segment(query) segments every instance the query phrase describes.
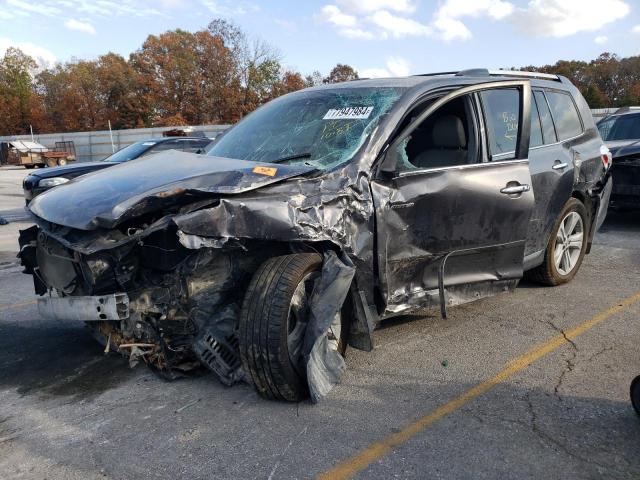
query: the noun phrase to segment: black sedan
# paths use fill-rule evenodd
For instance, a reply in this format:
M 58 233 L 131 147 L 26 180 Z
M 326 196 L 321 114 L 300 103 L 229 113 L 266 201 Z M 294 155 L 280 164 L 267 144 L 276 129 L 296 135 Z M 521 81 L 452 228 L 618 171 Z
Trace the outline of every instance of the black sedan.
M 23 190 L 27 206 L 33 198 L 51 188 L 66 183 L 73 178 L 155 153 L 168 150 L 176 150 L 193 153 L 202 153 L 212 140 L 205 137 L 187 137 L 173 138 L 169 137 L 136 142 L 118 151 L 101 161 L 75 163 L 67 165 L 39 170 L 27 176 L 23 181 Z
M 598 128 L 603 139 L 609 148 L 613 157 L 612 174 L 614 179 L 611 200 L 611 207 L 621 209 L 640 209 L 640 109 L 627 107 L 605 118 L 598 123 Z

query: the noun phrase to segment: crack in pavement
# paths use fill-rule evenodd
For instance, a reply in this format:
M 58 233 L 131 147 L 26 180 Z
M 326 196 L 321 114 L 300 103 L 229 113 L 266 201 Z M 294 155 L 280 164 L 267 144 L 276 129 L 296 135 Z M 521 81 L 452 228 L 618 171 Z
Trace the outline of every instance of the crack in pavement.
M 555 448 L 555 450 L 581 462 L 592 465 L 598 468 L 599 474 L 609 473 L 614 472 L 624 477 L 625 473 L 609 465 L 602 464 L 590 458 L 581 456 L 569 449 L 567 445 L 553 437 L 553 436 L 542 430 L 538 424 L 538 419 L 531 397 L 531 392 L 527 392 L 525 395 L 525 400 L 527 404 L 527 408 L 530 415 L 530 427 L 533 433 L 537 435 L 540 439 Z
M 573 371 L 576 365 L 575 361 L 577 357 L 578 348 L 576 344 L 572 339 L 568 337 L 563 329 L 559 327 L 551 320 L 555 318 L 554 314 L 549 314 L 548 319 L 543 321 L 539 320 L 542 323 L 544 323 L 563 336 L 566 342 L 572 346 L 570 358 L 565 358 L 566 365 L 559 377 L 554 388 L 554 393 L 561 402 L 562 398 L 559 392 L 565 378 L 567 374 Z M 566 312 L 563 312 L 563 316 L 566 316 Z

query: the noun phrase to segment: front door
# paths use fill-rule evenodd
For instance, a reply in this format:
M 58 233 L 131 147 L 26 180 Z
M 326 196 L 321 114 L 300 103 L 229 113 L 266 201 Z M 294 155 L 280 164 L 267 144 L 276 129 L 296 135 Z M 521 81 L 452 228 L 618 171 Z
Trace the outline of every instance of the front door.
M 376 205 L 377 251 L 379 285 L 385 304 L 385 315 L 410 312 L 439 305 L 445 316 L 446 306 L 462 303 L 514 288 L 522 275 L 525 240 L 534 200 L 527 156 L 529 137 L 531 89 L 527 81 L 508 81 L 463 88 L 434 101 L 425 110 L 424 105 L 416 105 L 417 116 L 389 147 L 372 188 Z M 491 161 L 489 152 L 497 146 L 504 152 L 511 148 L 512 156 L 503 155 L 499 161 Z

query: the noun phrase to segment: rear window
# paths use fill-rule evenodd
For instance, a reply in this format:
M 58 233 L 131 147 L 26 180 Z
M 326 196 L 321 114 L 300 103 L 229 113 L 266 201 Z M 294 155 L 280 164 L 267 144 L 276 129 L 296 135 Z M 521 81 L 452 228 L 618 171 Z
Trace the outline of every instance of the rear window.
M 628 115 L 615 116 L 607 118 L 598 123 L 598 129 L 604 141 L 631 140 L 640 139 L 640 114 L 632 114 Z
M 562 141 L 582 134 L 582 126 L 578 112 L 570 94 L 551 91 L 546 91 L 546 95 L 549 103 L 555 126 L 558 139 Z

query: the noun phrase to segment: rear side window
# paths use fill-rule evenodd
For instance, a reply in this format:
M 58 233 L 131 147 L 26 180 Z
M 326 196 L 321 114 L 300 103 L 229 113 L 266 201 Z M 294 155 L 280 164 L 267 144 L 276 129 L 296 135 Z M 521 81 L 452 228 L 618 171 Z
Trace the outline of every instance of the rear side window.
M 520 114 L 519 91 L 515 89 L 497 89 L 482 91 L 480 95 L 488 132 L 490 154 L 493 156 L 500 155 L 507 153 L 514 153 L 511 157 L 507 156 L 503 159 L 515 158 L 515 154 L 518 131 L 518 126 Z
M 563 140 L 577 136 L 582 133 L 582 126 L 578 112 L 570 95 L 566 93 L 547 91 L 546 94 L 553 118 L 559 140 Z
M 543 134 L 543 140 L 545 144 L 556 143 L 557 139 L 553 122 L 549 108 L 543 92 L 541 91 L 534 91 L 534 98 L 538 111 Z
M 542 130 L 540 118 L 538 110 L 536 104 L 535 100 L 531 100 L 531 125 L 530 130 L 530 148 L 535 147 L 541 146 L 543 143 Z

